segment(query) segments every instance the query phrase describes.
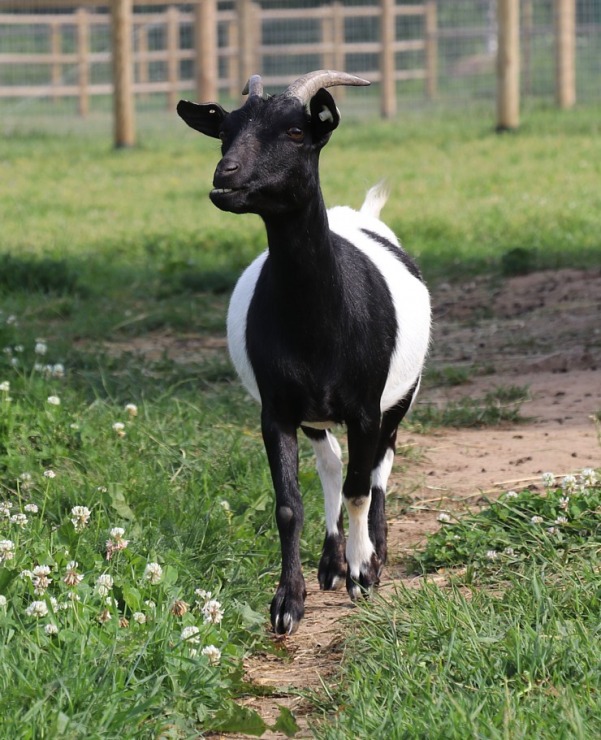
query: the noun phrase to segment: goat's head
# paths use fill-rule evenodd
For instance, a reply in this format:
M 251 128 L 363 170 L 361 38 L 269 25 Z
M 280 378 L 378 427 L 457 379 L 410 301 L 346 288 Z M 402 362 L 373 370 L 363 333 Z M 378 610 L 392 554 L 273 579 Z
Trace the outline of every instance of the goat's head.
M 189 126 L 206 135 L 222 139 L 222 158 L 216 168 L 210 198 L 215 205 L 226 211 L 264 215 L 285 213 L 301 207 L 316 192 L 319 153 L 341 120 L 332 96 L 325 88 L 337 85 L 368 85 L 369 81 L 341 72 L 322 70 L 303 75 L 280 94 L 271 97 L 264 93 L 261 79 L 257 74 L 251 77 L 243 92 L 249 97 L 242 107 L 228 114 L 218 103 L 199 104 L 181 100 L 177 107 L 178 113 Z

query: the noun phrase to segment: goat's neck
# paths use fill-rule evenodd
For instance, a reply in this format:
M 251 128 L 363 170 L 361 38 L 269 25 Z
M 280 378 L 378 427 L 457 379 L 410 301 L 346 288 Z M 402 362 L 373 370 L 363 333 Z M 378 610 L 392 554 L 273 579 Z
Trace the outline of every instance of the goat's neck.
M 326 208 L 320 192 L 313 200 L 297 211 L 280 215 L 264 218 L 267 233 L 270 256 L 277 281 L 285 291 L 293 290 L 297 287 L 302 290 L 320 285 L 325 280 L 331 282 L 334 271 L 335 256 Z

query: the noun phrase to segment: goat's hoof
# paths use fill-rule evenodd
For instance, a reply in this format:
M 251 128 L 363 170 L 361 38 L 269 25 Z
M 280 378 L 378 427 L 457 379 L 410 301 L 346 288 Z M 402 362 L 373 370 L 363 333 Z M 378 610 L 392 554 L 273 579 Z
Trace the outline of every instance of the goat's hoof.
M 272 628 L 276 635 L 289 635 L 295 632 L 304 614 L 304 603 L 306 592 L 303 579 L 301 587 L 280 585 L 271 603 L 270 611 Z
M 375 551 L 369 560 L 361 565 L 358 574 L 353 576 L 350 567 L 346 578 L 346 587 L 351 600 L 355 601 L 362 597 L 368 597 L 371 593 L 374 587 L 378 585 L 380 581 L 380 576 L 383 565 Z
M 343 535 L 328 535 L 325 541 L 323 551 L 318 570 L 318 581 L 322 590 L 335 590 L 340 587 L 345 580 L 347 571 L 345 555 L 345 543 Z

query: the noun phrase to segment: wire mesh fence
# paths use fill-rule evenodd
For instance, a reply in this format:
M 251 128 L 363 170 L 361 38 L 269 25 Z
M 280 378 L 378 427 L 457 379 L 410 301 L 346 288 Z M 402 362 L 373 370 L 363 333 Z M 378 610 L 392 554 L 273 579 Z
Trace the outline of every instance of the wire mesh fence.
M 250 71 L 264 75 L 267 89 L 274 93 L 297 75 L 321 67 L 341 68 L 368 78 L 374 83 L 368 92 L 355 90 L 341 92 L 353 115 L 386 113 L 385 95 L 392 95 L 402 111 L 412 107 L 490 104 L 493 111 L 496 85 L 497 35 L 497 0 L 344 0 L 325 2 L 317 0 L 253 0 L 218 0 L 215 26 L 216 90 L 223 102 L 239 101 L 242 81 Z M 89 130 L 110 129 L 113 103 L 111 17 L 109 3 L 61 0 L 0 0 L 0 114 L 4 130 L 55 127 Z M 179 96 L 196 97 L 201 59 L 198 47 L 199 3 L 160 3 L 148 0 L 133 4 L 132 41 L 135 103 L 138 127 L 165 126 Z M 557 0 L 522 0 L 520 5 L 521 99 L 553 102 L 557 86 Z M 598 103 L 601 99 L 601 0 L 575 0 L 575 92 L 578 103 Z

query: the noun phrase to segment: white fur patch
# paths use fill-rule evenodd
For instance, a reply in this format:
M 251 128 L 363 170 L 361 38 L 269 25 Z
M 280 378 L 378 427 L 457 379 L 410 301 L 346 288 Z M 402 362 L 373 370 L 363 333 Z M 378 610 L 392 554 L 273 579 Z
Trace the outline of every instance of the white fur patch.
M 379 488 L 385 492 L 390 474 L 391 472 L 394 459 L 394 453 L 392 449 L 388 448 L 380 464 L 372 471 L 371 480 L 371 486 Z
M 252 397 L 260 403 L 261 400 L 254 373 L 248 357 L 246 342 L 246 332 L 248 311 L 254 292 L 256 284 L 268 254 L 267 250 L 255 259 L 238 280 L 230 301 L 227 318 L 227 336 L 229 353 L 236 370 L 243 384 Z
M 357 499 L 345 500 L 345 504 L 349 519 L 348 536 L 346 546 L 346 556 L 351 578 L 358 580 L 360 575 L 361 566 L 369 562 L 374 551 L 374 546 L 369 537 L 368 522 L 368 517 L 371 500 L 371 495 Z
M 343 468 L 341 458 L 341 451 L 338 441 L 330 432 L 326 432 L 326 437 L 322 440 L 310 440 L 316 456 L 316 465 L 322 486 L 324 495 L 326 526 L 327 534 L 338 534 L 338 522 L 342 501 L 342 480 Z

